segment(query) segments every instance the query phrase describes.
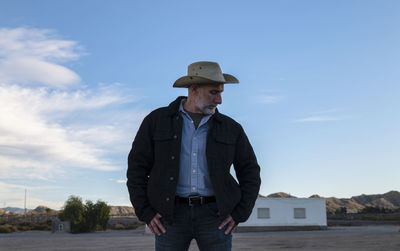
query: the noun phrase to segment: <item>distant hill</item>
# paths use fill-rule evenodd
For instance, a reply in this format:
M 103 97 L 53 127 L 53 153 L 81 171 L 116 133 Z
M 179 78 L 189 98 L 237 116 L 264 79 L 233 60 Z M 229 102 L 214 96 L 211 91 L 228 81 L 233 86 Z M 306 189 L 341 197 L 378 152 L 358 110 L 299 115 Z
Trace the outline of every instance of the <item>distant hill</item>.
M 325 198 L 326 202 L 327 212 L 334 212 L 341 207 L 345 207 L 347 210 L 347 212 L 354 213 L 360 211 L 364 208 L 368 206 L 378 207 L 382 207 L 390 209 L 395 209 L 400 208 L 400 192 L 396 191 L 391 191 L 384 194 L 380 194 L 368 195 L 363 194 L 358 196 L 354 196 L 350 198 L 341 198 L 331 197 Z M 266 197 L 280 198 L 297 198 L 295 197 L 283 192 L 273 193 Z M 316 194 L 309 198 L 324 198 Z M 260 195 L 260 197 L 265 197 L 265 196 Z
M 358 196 L 354 196 L 350 198 L 341 198 L 331 197 L 325 198 L 326 204 L 327 212 L 334 212 L 342 207 L 346 208 L 348 212 L 357 212 L 368 206 L 381 207 L 391 209 L 395 209 L 400 208 L 400 192 L 396 191 L 391 191 L 383 194 L 379 194 L 367 195 L 363 194 Z M 134 208 L 130 206 L 111 206 L 110 216 L 134 216 L 135 214 Z M 39 206 L 34 209 L 27 210 L 28 212 L 32 211 L 32 214 L 48 214 L 53 215 L 58 213 L 59 211 L 51 209 L 47 209 L 47 207 L 43 206 Z M 0 215 L 9 214 L 24 214 L 24 209 L 12 207 L 8 207 L 0 209 Z M 273 198 L 296 198 L 296 197 L 283 192 L 279 192 L 264 196 L 259 193 L 259 197 L 266 198 L 264 197 Z M 312 198 L 324 198 L 316 194 L 309 197 Z
M 400 207 L 400 192 L 394 191 L 390 191 L 390 192 L 380 195 L 381 194 L 371 195 L 367 195 L 363 194 L 359 196 L 355 196 L 350 199 L 360 204 L 367 206 L 378 206 L 392 209 Z
M 23 208 L 11 207 L 5 207 L 7 208 L 2 208 L 2 210 L 6 211 L 10 211 L 8 212 L 18 214 L 22 214 L 24 213 L 24 209 Z M 27 212 L 31 211 L 31 209 L 27 209 Z
M 58 214 L 59 211 L 55 210 L 52 209 L 42 205 L 41 205 L 37 207 L 31 211 L 32 214 L 43 215 L 53 215 Z
M 135 216 L 135 212 L 132 206 L 111 206 L 110 216 Z M 54 215 L 59 213 L 59 211 L 57 210 L 51 209 L 45 206 L 41 205 L 34 209 L 30 209 L 26 211 L 34 215 Z M 7 207 L 5 208 L 0 209 L 0 215 L 13 214 L 23 214 L 25 209 L 13 207 Z
M 135 211 L 134 211 L 133 207 L 129 206 L 111 206 L 110 216 L 133 216 L 135 215 Z
M 359 211 L 368 206 L 386 208 L 391 209 L 395 209 L 400 208 L 400 192 L 396 191 L 391 191 L 384 194 L 379 194 L 367 195 L 363 194 L 358 196 L 354 196 L 349 199 L 338 199 L 334 197 L 326 198 L 327 206 L 327 211 L 332 212 L 336 211 L 339 207 L 346 207 L 347 212 L 355 212 Z
M 267 196 L 267 197 L 272 198 L 297 198 L 289 194 L 282 192 L 277 192 L 279 193 L 274 193 Z
M 5 211 L 7 210 L 0 209 L 0 215 L 6 215 L 13 214 L 9 211 Z

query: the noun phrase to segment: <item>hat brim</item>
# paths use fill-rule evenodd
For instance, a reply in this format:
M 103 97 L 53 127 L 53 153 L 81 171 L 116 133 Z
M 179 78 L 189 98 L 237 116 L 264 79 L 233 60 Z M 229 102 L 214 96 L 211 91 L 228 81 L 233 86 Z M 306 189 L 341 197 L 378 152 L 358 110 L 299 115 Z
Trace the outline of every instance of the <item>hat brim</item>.
M 184 76 L 175 81 L 173 85 L 173 87 L 181 88 L 185 88 L 191 86 L 189 85 L 198 84 L 235 84 L 239 83 L 238 79 L 230 74 L 226 74 L 224 73 L 223 75 L 225 80 L 224 82 L 212 80 L 207 78 L 196 76 Z

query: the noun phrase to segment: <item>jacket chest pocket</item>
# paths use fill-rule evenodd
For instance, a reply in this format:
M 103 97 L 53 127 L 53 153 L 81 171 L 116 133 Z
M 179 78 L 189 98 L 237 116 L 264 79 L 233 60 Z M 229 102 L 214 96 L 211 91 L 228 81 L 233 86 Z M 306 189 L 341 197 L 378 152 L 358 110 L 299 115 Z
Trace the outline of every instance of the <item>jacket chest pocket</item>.
M 170 131 L 155 131 L 153 135 L 154 149 L 154 158 L 155 162 L 160 161 L 164 161 L 168 159 L 174 159 L 175 157 L 173 151 L 174 147 L 174 143 L 176 143 L 177 136 L 172 132 Z
M 217 162 L 219 163 L 219 167 L 225 167 L 229 168 L 233 162 L 234 161 L 236 141 L 236 137 L 232 134 L 227 133 L 223 133 L 215 136 L 216 148 L 216 155 L 218 160 Z

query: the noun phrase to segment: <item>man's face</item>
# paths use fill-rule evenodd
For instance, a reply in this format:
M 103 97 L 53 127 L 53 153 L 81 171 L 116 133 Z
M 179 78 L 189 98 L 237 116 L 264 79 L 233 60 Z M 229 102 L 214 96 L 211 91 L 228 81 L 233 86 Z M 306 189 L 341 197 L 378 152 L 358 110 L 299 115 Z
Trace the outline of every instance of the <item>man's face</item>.
M 224 86 L 223 84 L 219 84 L 217 85 L 212 85 L 198 86 L 197 89 L 195 103 L 196 109 L 206 115 L 210 115 L 215 113 L 216 106 L 222 103 L 222 99 L 221 94 L 224 90 Z

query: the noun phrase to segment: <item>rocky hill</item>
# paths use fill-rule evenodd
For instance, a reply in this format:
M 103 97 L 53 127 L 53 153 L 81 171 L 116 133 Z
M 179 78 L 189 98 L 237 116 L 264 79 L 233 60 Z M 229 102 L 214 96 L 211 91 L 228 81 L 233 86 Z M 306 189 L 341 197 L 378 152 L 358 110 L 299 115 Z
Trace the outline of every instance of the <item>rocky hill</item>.
M 358 196 L 354 196 L 350 198 L 341 198 L 331 197 L 325 198 L 326 200 L 327 212 L 334 212 L 342 207 L 346 207 L 347 212 L 354 213 L 359 211 L 368 206 L 377 207 L 382 207 L 390 209 L 395 209 L 400 208 L 400 192 L 396 191 L 390 191 L 390 192 L 383 194 L 366 195 L 364 194 Z M 266 197 L 280 198 L 297 198 L 293 196 L 282 192 L 271 194 Z M 321 196 L 317 195 L 313 195 L 309 198 L 322 198 Z
M 40 205 L 34 209 L 30 211 L 31 214 L 44 215 L 54 215 L 58 213 L 58 211 L 56 210 L 54 210 L 45 206 L 41 205 Z
M 0 215 L 7 215 L 12 214 L 10 211 L 4 210 L 0 208 Z
M 297 198 L 289 194 L 282 192 L 277 192 L 279 193 L 274 193 L 267 196 L 267 197 L 272 198 Z
M 135 211 L 134 211 L 133 207 L 129 206 L 111 206 L 110 216 L 133 216 L 135 215 Z
M 400 192 L 394 191 L 390 191 L 390 192 L 380 195 L 381 194 L 373 195 L 366 195 L 364 194 L 359 196 L 355 196 L 350 199 L 360 204 L 367 206 L 378 206 L 392 209 L 400 207 Z
M 400 208 L 400 192 L 396 191 L 391 191 L 384 194 L 380 194 L 368 195 L 363 194 L 358 196 L 354 196 L 350 198 L 341 198 L 331 197 L 325 198 L 326 202 L 327 212 L 334 212 L 338 209 L 345 207 L 347 210 L 347 212 L 357 212 L 368 206 L 378 207 L 382 207 L 390 209 L 396 209 Z M 133 207 L 129 206 L 111 206 L 110 216 L 134 216 L 135 214 Z M 58 213 L 58 211 L 52 209 L 48 209 L 44 206 L 39 206 L 33 210 L 31 210 L 33 214 L 43 215 L 44 214 L 52 215 Z M 279 193 L 274 193 L 267 196 L 259 195 L 259 197 L 280 198 L 296 198 L 296 197 L 286 193 L 282 192 L 277 192 Z M 18 212 L 22 212 L 25 210 L 18 208 L 4 208 L 0 210 L 0 215 L 11 214 Z M 316 194 L 309 197 L 311 198 L 324 198 Z
M 5 207 L 7 208 L 2 208 L 3 211 L 7 211 L 13 214 L 23 214 L 25 210 L 23 208 L 9 207 Z M 27 209 L 27 211 L 29 211 L 32 209 Z

